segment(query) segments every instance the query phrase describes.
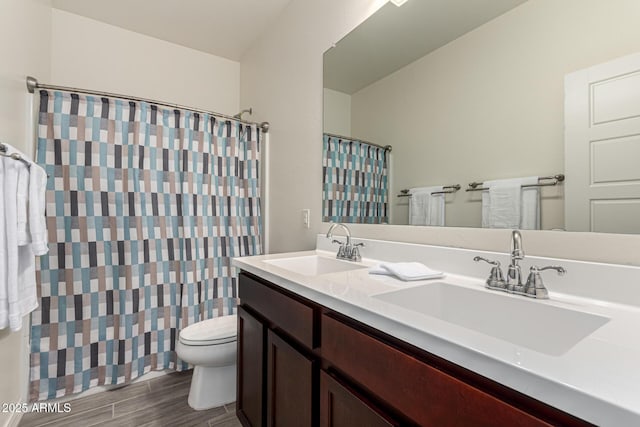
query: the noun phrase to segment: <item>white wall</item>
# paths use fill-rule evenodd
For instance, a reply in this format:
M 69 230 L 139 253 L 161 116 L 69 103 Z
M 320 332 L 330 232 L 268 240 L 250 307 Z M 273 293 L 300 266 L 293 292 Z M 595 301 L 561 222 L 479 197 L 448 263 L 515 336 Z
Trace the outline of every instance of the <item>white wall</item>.
M 322 54 L 334 42 L 359 23 L 380 4 L 370 0 L 357 2 L 300 0 L 293 0 L 279 19 L 241 61 L 241 98 L 243 105 L 253 105 L 262 120 L 269 120 L 272 126 L 271 145 L 272 150 L 271 165 L 270 205 L 271 225 L 271 252 L 279 252 L 314 248 L 315 233 L 327 231 L 328 225 L 320 223 L 321 189 L 322 80 Z M 640 237 L 590 233 L 530 232 L 524 234 L 527 254 L 612 262 L 640 264 Z M 425 227 L 418 230 L 414 227 L 353 225 L 355 236 L 413 241 L 481 249 L 507 251 L 509 243 L 508 234 L 505 230 L 481 230 L 458 228 L 435 228 Z M 582 0 L 570 0 L 574 20 L 586 19 L 591 22 L 595 33 L 607 31 L 580 7 Z M 534 21 L 521 23 L 526 26 L 546 25 L 550 32 L 563 23 L 561 19 L 546 15 Z M 602 57 L 601 51 L 609 49 L 597 40 L 588 50 L 593 52 L 593 57 L 587 55 L 582 59 L 585 66 L 595 63 Z M 309 231 L 302 228 L 300 208 L 312 207 L 312 226 Z M 560 3 L 555 0 L 529 0 L 527 7 Z M 614 37 L 626 37 L 627 25 L 614 29 Z M 600 2 L 602 16 L 611 13 L 609 2 Z M 561 127 L 562 117 L 558 111 L 555 120 Z M 625 22 L 638 16 L 637 12 L 633 16 L 621 18 Z M 553 129 L 548 129 L 548 139 L 554 138 Z M 624 53 L 611 51 L 611 58 Z M 554 49 L 552 55 L 563 54 Z M 520 56 L 516 56 L 513 61 L 520 61 Z M 576 62 L 572 65 L 578 67 L 583 65 Z M 529 64 L 533 69 L 539 65 Z
M 25 87 L 25 76 L 32 75 L 44 83 L 114 92 L 156 99 L 214 111 L 231 115 L 239 112 L 239 96 L 240 64 L 235 62 L 138 34 L 65 12 L 51 9 L 50 0 L 0 0 L 0 93 L 0 141 L 10 143 L 31 156 L 33 152 L 33 123 L 29 122 L 30 96 Z M 0 330 L 0 403 L 17 403 L 27 399 L 28 357 L 28 330 L 23 333 L 11 333 L 7 330 Z M 0 412 L 0 426 L 15 425 L 17 417 Z
M 253 106 L 257 121 L 270 121 L 270 163 L 267 167 L 271 169 L 269 210 L 270 216 L 270 251 L 276 252 L 314 247 L 315 235 L 321 225 L 321 168 L 323 112 L 322 53 L 387 1 L 385 0 L 293 0 L 285 9 L 277 21 L 244 56 L 241 62 L 241 104 Z M 303 229 L 301 211 L 310 207 L 312 224 L 310 229 Z
M 323 131 L 329 133 L 345 136 L 352 136 L 351 127 L 351 95 L 330 89 L 324 88 L 323 91 Z
M 48 80 L 50 73 L 50 47 L 49 43 L 51 6 L 49 0 L 0 0 L 0 89 L 0 141 L 8 143 L 30 155 L 34 147 L 32 117 L 29 110 L 30 98 L 25 85 L 25 77 L 32 74 Z M 11 333 L 7 330 L 0 330 L 0 403 L 17 403 L 26 398 L 26 385 L 28 356 L 27 339 L 22 332 Z M 9 413 L 0 413 L 0 426 L 10 425 L 18 420 Z
M 531 0 L 385 78 L 352 95 L 352 128 L 354 137 L 393 144 L 396 165 L 403 165 L 393 170 L 394 186 L 390 194 L 396 195 L 401 188 L 460 183 L 465 189 L 468 182 L 511 177 L 555 175 L 564 171 L 563 115 L 564 91 L 564 75 L 570 72 L 640 50 L 640 3 L 636 0 Z M 448 197 L 446 224 L 479 228 L 481 222 L 481 194 L 461 191 Z M 563 186 L 542 188 L 542 229 L 564 228 Z M 408 201 L 391 196 L 390 200 L 396 224 L 407 224 Z
M 141 97 L 203 109 L 229 115 L 239 113 L 240 63 L 157 39 L 67 12 L 54 9 L 52 17 L 52 56 L 50 81 L 45 81 L 44 77 L 36 76 L 41 82 Z

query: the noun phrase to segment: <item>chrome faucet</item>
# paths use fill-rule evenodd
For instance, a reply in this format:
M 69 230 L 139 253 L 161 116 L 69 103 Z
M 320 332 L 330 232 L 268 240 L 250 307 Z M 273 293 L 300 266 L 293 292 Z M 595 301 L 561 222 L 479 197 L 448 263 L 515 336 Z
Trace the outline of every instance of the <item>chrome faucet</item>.
M 566 270 L 560 266 L 552 266 L 542 267 L 532 266 L 526 284 L 522 284 L 522 278 L 521 267 L 519 262 L 524 259 L 525 255 L 522 245 L 522 236 L 518 230 L 513 230 L 512 234 L 511 243 L 510 264 L 508 268 L 506 282 L 503 277 L 499 261 L 494 261 L 478 256 L 474 257 L 474 262 L 483 261 L 492 265 L 490 276 L 486 281 L 486 287 L 492 289 L 539 299 L 549 299 L 548 291 L 544 286 L 540 272 L 546 270 L 552 269 L 557 271 L 559 275 L 565 274 Z
M 364 243 L 351 244 L 351 234 L 349 228 L 345 225 L 341 223 L 332 223 L 326 234 L 326 237 L 336 244 L 340 244 L 336 258 L 351 261 L 361 261 L 361 256 L 359 251 L 359 247 L 363 247 Z M 346 243 L 333 238 L 333 232 L 336 227 L 340 227 L 344 230 L 346 237 Z
M 507 285 L 507 290 L 511 292 L 524 292 L 524 286 L 522 280 L 521 268 L 519 262 L 524 259 L 525 255 L 522 245 L 522 240 L 521 233 L 517 230 L 513 230 L 511 238 L 511 260 L 507 272 L 507 277 L 506 281 Z

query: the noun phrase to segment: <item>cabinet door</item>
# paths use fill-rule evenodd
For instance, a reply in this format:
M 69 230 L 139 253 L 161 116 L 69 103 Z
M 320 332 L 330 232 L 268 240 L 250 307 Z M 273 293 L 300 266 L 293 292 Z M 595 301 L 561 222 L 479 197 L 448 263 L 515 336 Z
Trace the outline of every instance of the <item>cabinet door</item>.
M 302 354 L 269 329 L 267 341 L 268 354 L 267 361 L 267 426 L 311 426 L 314 418 L 313 391 L 313 381 L 315 366 L 314 361 Z
M 265 357 L 264 348 L 266 341 L 266 327 L 240 305 L 238 309 L 238 361 L 237 365 L 238 375 L 237 400 L 236 404 L 238 417 L 242 420 L 243 424 L 257 427 L 263 426 L 266 413 L 264 405 L 264 389 Z
M 357 395 L 324 371 L 320 372 L 320 427 L 386 427 L 399 425 L 400 424 L 392 421 L 368 404 Z

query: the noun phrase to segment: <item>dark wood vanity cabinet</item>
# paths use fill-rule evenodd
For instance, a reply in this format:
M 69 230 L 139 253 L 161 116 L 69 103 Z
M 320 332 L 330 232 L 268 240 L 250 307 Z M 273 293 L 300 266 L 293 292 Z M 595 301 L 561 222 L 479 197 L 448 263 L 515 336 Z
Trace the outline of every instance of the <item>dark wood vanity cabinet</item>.
M 238 382 L 237 415 L 244 426 L 299 426 L 366 427 L 410 425 L 437 426 L 574 426 L 590 424 L 470 371 L 299 296 L 253 275 L 243 272 L 240 276 L 239 294 L 241 302 L 238 312 Z
M 241 273 L 239 289 L 241 304 L 238 308 L 238 379 L 236 408 L 238 417 L 244 426 L 317 426 L 318 410 L 317 401 L 319 358 L 312 350 L 318 346 L 319 330 L 314 326 L 320 307 L 279 289 L 273 285 L 249 274 Z

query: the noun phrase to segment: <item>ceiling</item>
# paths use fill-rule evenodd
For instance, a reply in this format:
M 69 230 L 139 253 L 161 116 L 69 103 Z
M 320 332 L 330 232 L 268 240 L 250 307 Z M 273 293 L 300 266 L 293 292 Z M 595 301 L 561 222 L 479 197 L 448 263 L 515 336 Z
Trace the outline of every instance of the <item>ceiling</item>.
M 526 1 L 526 0 L 410 0 L 400 7 L 387 3 L 363 23 L 336 44 L 338 45 L 324 54 L 324 87 L 346 93 L 352 94 L 393 72 L 437 49 Z
M 53 7 L 156 38 L 233 60 L 238 61 L 249 48 L 278 17 L 290 0 L 109 0 L 53 0 Z

